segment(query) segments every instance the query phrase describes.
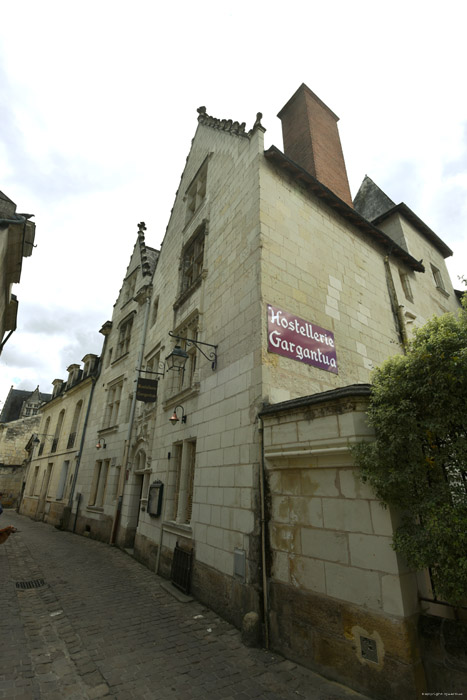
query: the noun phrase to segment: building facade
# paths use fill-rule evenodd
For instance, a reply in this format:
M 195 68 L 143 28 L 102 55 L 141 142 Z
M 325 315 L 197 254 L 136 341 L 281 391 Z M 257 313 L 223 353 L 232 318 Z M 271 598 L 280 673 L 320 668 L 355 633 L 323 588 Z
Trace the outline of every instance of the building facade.
M 352 203 L 335 114 L 303 84 L 279 114 L 283 124 L 284 152 L 273 146 L 266 150 L 260 113 L 249 132 L 243 123 L 212 117 L 200 106 L 197 127 L 160 252 L 146 247 L 143 224 L 111 319 L 102 329 L 106 339 L 68 517 L 76 531 L 123 547 L 152 570 L 168 577 L 200 599 L 239 626 L 246 612 L 258 613 L 269 646 L 335 679 L 382 698 L 415 697 L 425 686 L 425 672 L 415 629 L 421 611 L 417 579 L 389 547 L 396 516 L 383 511 L 368 488 L 361 485 L 349 452 L 355 442 L 372 437 L 364 419 L 372 369 L 392 355 L 403 352 L 412 330 L 432 316 L 460 308 L 443 259 L 452 252 L 405 204 L 396 205 L 367 177 Z
M 51 400 L 39 409 L 40 422 L 36 430 L 29 434 L 29 439 L 25 447 L 29 454 L 28 467 L 19 511 L 24 515 L 56 525 L 63 524 L 72 495 L 81 459 L 82 447 L 87 424 L 88 411 L 99 369 L 97 355 L 88 354 L 83 359 L 83 368 L 78 364 L 73 364 L 68 367 L 68 380 L 56 379 L 52 382 L 54 388 Z

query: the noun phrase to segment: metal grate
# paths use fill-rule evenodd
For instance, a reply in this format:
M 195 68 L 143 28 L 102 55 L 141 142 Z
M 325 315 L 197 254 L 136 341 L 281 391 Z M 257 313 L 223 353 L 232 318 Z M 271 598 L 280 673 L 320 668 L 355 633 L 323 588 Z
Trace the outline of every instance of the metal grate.
M 361 650 L 362 658 L 369 660 L 373 662 L 378 663 L 378 659 L 377 646 L 376 641 L 373 639 L 361 636 L 360 638 Z
M 190 591 L 192 559 L 192 550 L 187 551 L 181 548 L 177 543 L 173 553 L 171 573 L 171 583 L 178 588 L 184 593 L 188 595 Z
M 45 585 L 44 579 L 34 579 L 36 580 L 24 581 L 17 581 L 15 585 L 17 589 L 26 590 L 41 587 Z

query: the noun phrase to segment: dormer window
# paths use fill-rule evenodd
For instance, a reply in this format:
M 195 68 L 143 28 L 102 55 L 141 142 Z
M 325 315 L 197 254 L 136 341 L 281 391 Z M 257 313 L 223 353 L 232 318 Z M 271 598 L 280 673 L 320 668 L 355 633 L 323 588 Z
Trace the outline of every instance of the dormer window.
M 79 379 L 81 374 L 80 365 L 76 364 L 71 364 L 67 369 L 68 374 L 67 387 L 72 387 Z
M 64 382 L 62 379 L 56 379 L 52 382 L 53 388 L 52 398 L 54 398 L 58 396 L 61 392 Z
M 84 364 L 83 375 L 83 379 L 94 373 L 97 363 L 98 357 L 94 354 L 87 354 L 82 360 Z

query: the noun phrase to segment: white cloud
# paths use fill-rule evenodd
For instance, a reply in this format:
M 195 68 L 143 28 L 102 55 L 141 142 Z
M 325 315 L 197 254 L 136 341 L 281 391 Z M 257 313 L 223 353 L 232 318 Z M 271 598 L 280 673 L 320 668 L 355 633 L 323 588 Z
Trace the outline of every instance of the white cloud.
M 453 275 L 465 273 L 467 177 L 466 146 L 467 95 L 464 85 L 464 20 L 462 3 L 446 0 L 441 10 L 418 0 L 382 4 L 361 0 L 321 4 L 300 0 L 285 5 L 239 0 L 234 6 L 208 0 L 200 5 L 186 0 L 165 6 L 151 1 L 84 0 L 77 6 L 57 0 L 18 0 L 3 7 L 0 31 L 0 92 L 2 123 L 0 138 L 1 189 L 18 204 L 18 210 L 35 214 L 37 248 L 24 263 L 21 283 L 16 290 L 20 301 L 19 326 L 1 356 L 0 400 L 16 377 L 29 378 L 32 385 L 64 375 L 65 365 L 101 348 L 98 328 L 110 317 L 137 234 L 138 221 L 147 222 L 147 245 L 160 246 L 197 122 L 196 108 L 203 103 L 211 114 L 253 124 L 257 111 L 263 112 L 267 146 L 273 143 L 282 149 L 281 127 L 276 114 L 303 81 L 341 117 L 339 125 L 353 194 L 366 173 L 396 202 L 404 201 L 454 249 L 455 258 L 447 262 Z

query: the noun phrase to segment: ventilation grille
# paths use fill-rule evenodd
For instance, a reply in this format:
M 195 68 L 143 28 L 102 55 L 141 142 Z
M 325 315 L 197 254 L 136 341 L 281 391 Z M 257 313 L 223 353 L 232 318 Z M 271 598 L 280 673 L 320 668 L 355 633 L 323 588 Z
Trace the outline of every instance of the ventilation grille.
M 32 589 L 41 587 L 45 585 L 44 580 L 45 579 L 34 579 L 36 580 L 24 581 L 17 581 L 15 585 L 17 589 L 24 590 Z
M 173 555 L 171 573 L 171 583 L 184 593 L 188 595 L 190 591 L 192 560 L 192 550 L 188 551 L 181 548 L 177 541 Z

